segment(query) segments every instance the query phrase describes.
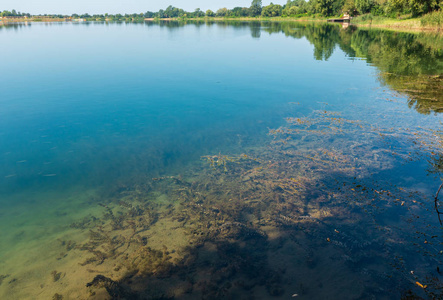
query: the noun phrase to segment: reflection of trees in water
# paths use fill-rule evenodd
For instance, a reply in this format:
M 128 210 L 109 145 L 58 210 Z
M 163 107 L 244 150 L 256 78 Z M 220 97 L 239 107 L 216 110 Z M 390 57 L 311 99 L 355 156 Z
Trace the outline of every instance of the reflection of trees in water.
M 30 22 L 22 23 L 2 23 L 0 20 L 0 30 L 16 30 L 22 28 L 31 26 L 31 24 Z
M 261 26 L 260 22 L 252 22 L 250 26 L 251 32 L 251 36 L 254 38 L 260 38 L 261 34 Z
M 429 114 L 432 112 L 439 113 L 443 112 L 443 105 L 442 101 L 443 89 L 443 76 L 441 75 L 432 76 L 428 75 L 406 76 L 398 75 L 390 73 L 380 73 L 380 81 L 387 84 L 392 88 L 400 92 L 408 95 L 408 106 L 415 109 L 422 114 Z
M 364 58 L 367 62 L 380 70 L 379 77 L 380 82 L 389 86 L 395 90 L 408 96 L 408 104 L 419 112 L 425 114 L 442 111 L 443 61 L 443 35 L 427 33 L 403 33 L 390 31 L 359 29 L 351 26 L 345 29 L 336 24 L 288 22 L 269 22 L 221 21 L 214 24 L 225 27 L 229 26 L 239 29 L 250 28 L 251 36 L 255 38 L 260 38 L 260 32 L 275 33 L 281 33 L 297 39 L 306 38 L 314 47 L 314 58 L 318 60 L 329 60 L 337 46 L 351 58 Z M 160 26 L 183 26 L 195 22 L 173 22 L 167 21 L 167 25 L 160 22 Z
M 377 30 L 363 30 L 352 27 L 342 31 L 338 25 L 324 24 L 274 23 L 270 26 L 265 25 L 264 30 L 270 33 L 275 32 L 282 32 L 295 38 L 305 37 L 314 47 L 314 57 L 318 60 L 328 60 L 337 45 L 350 57 L 366 58 L 367 62 L 377 67 L 380 71 L 379 77 L 380 81 L 397 91 L 407 95 L 409 106 L 415 108 L 419 113 L 442 112 L 443 78 L 443 39 L 441 35 L 425 33 L 416 34 Z
M 193 25 L 197 27 L 210 23 L 211 22 L 199 21 L 194 21 L 190 22 L 185 20 L 158 20 L 160 21 L 150 22 L 143 23 L 147 26 L 157 26 L 169 28 L 177 28 L 182 27 L 186 25 Z
M 395 90 L 409 96 L 408 104 L 419 112 L 425 114 L 433 112 L 439 113 L 443 110 L 442 100 L 443 52 L 443 36 L 438 34 L 424 33 L 403 33 L 390 31 L 359 29 L 351 26 L 345 29 L 336 24 L 313 23 L 256 21 L 252 22 L 242 21 L 187 21 L 166 21 L 146 22 L 146 26 L 157 26 L 166 27 L 171 29 L 193 24 L 197 26 L 207 25 L 211 26 L 232 27 L 239 30 L 249 28 L 253 38 L 260 38 L 262 31 L 269 33 L 281 33 L 297 39 L 306 38 L 314 47 L 314 58 L 318 60 L 329 60 L 337 46 L 351 58 L 357 57 L 366 59 L 368 63 L 373 65 L 380 70 L 379 79 L 382 84 L 386 84 Z
M 269 33 L 283 33 L 287 36 L 290 36 L 299 39 L 305 37 L 314 47 L 314 57 L 318 60 L 328 60 L 331 56 L 340 38 L 339 35 L 339 31 L 337 26 L 330 24 L 309 23 L 271 22 L 265 22 L 263 25 L 263 30 Z
M 439 74 L 443 72 L 443 53 L 437 49 L 433 49 L 433 45 L 428 46 L 418 41 L 417 35 L 406 33 L 399 33 L 382 31 L 364 30 L 358 30 L 351 36 L 351 47 L 355 49 L 358 56 L 366 58 L 368 62 L 375 65 L 383 72 L 388 72 L 400 75 L 407 75 L 411 76 L 424 74 L 431 75 Z
M 435 35 L 423 34 L 400 33 L 383 31 L 359 30 L 351 35 L 351 46 L 355 51 L 355 56 L 366 58 L 367 62 L 375 66 L 380 70 L 379 77 L 380 81 L 397 91 L 407 95 L 409 99 L 408 103 L 410 107 L 414 107 L 419 112 L 425 114 L 442 111 L 442 98 L 443 50 L 443 37 Z
M 443 111 L 443 35 L 426 33 L 402 33 L 390 31 L 359 29 L 355 27 L 349 27 L 343 30 L 339 26 L 332 24 L 275 23 L 263 23 L 264 31 L 271 33 L 283 32 L 286 36 L 290 36 L 298 39 L 304 37 L 314 46 L 314 57 L 318 60 L 328 60 L 337 46 L 351 58 L 356 57 L 364 58 L 370 64 L 378 68 L 380 82 L 401 93 L 408 96 L 408 106 L 422 114 L 439 113 Z M 435 174 L 441 174 L 443 167 L 443 159 L 441 154 L 427 151 L 432 154 L 428 157 L 429 167 L 429 172 Z
M 306 36 L 307 40 L 314 45 L 314 58 L 317 60 L 328 60 L 332 55 L 336 45 L 339 39 L 339 34 L 338 36 L 339 31 L 336 30 L 336 26 L 329 25 L 327 26 L 315 26 L 308 28 Z

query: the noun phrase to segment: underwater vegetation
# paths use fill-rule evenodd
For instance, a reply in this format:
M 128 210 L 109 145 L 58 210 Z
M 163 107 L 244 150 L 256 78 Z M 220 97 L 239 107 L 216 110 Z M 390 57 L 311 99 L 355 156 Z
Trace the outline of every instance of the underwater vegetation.
M 269 130 L 270 142 L 266 145 L 249 148 L 246 153 L 228 155 L 220 154 L 203 156 L 201 161 L 190 166 L 180 174 L 148 179 L 142 184 L 115 186 L 93 200 L 101 207 L 102 215 L 89 216 L 70 225 L 74 229 L 88 233 L 89 238 L 83 242 L 59 241 L 65 253 L 77 252 L 84 259 L 77 264 L 93 276 L 93 280 L 83 282 L 92 300 L 107 297 L 114 299 L 255 299 L 293 295 L 320 300 L 330 294 L 344 299 L 393 298 L 409 299 L 423 296 L 441 300 L 443 291 L 439 267 L 443 250 L 438 224 L 425 218 L 426 213 L 436 218 L 433 199 L 380 174 L 395 167 L 398 162 L 407 163 L 441 157 L 442 135 L 440 131 L 423 128 L 387 128 L 333 111 L 315 110 L 308 115 L 288 117 L 284 126 Z M 53 282 L 65 279 L 63 271 L 52 271 Z
M 45 265 L 33 261 L 29 270 L 40 264 L 34 274 L 20 275 L 19 270 L 0 270 L 0 287 L 12 295 L 20 289 L 30 288 L 22 294 L 55 299 L 261 299 L 298 297 L 302 299 L 441 299 L 443 294 L 441 267 L 443 251 L 443 237 L 441 233 L 441 179 L 443 164 L 441 127 L 434 127 L 441 108 L 441 40 L 408 34 L 370 31 L 311 24 L 240 22 L 235 26 L 249 28 L 254 39 L 265 33 L 281 32 L 296 39 L 304 38 L 313 45 L 314 59 L 327 61 L 339 46 L 350 60 L 361 58 L 379 69 L 374 73 L 383 86 L 368 94 L 362 89 L 340 91 L 334 103 L 316 102 L 310 98 L 288 103 L 276 117 L 278 122 L 262 121 L 259 132 L 256 118 L 245 126 L 251 131 L 241 136 L 233 129 L 207 127 L 205 118 L 192 129 L 205 131 L 186 143 L 168 143 L 161 129 L 154 140 L 143 135 L 142 147 L 126 148 L 132 142 L 122 138 L 108 148 L 121 147 L 121 163 L 113 164 L 114 152 L 110 151 L 95 166 L 121 174 L 104 179 L 94 174 L 102 189 L 73 202 L 85 206 L 79 215 L 68 213 L 70 206 L 48 211 L 68 225 L 51 240 L 35 236 L 40 244 L 48 244 Z M 23 221 L 18 230 L 10 233 L 18 244 L 32 234 L 34 227 Z M 39 179 L 70 182 L 67 171 L 39 173 Z M 186 148 L 187 143 L 201 144 L 201 152 L 180 156 L 181 147 L 190 152 L 197 148 Z M 123 138 L 127 133 L 115 124 L 108 132 Z M 74 152 L 68 152 L 74 166 L 83 165 L 83 160 Z M 154 112 L 148 116 L 158 116 L 163 127 L 169 115 Z M 26 173 L 32 171 L 20 158 L 12 167 L 21 166 Z M 407 112 L 407 105 L 425 116 L 418 118 Z M 181 24 L 162 22 L 165 29 L 172 30 Z M 5 173 L 7 180 L 18 180 L 16 173 Z M 87 142 L 91 155 L 98 149 Z M 341 96 L 359 99 L 341 102 Z M 95 172 L 81 168 L 81 175 Z M 108 126 L 114 124 L 104 112 Z M 214 136 L 213 144 L 204 137 Z M 26 254 L 34 249 L 26 245 Z M 32 255 L 24 255 L 26 264 Z M 136 124 L 146 121 L 144 115 Z M 60 126 L 60 137 L 66 130 Z

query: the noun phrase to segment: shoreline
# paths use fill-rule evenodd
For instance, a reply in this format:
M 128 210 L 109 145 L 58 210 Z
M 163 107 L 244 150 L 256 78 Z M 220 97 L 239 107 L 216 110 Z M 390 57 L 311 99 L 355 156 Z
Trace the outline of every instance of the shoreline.
M 405 20 L 390 20 L 386 19 L 387 24 L 368 22 L 361 22 L 353 23 L 352 20 L 349 24 L 357 27 L 385 29 L 398 31 L 419 32 L 443 32 L 443 26 L 422 26 L 419 19 Z M 280 17 L 266 18 L 258 17 L 260 18 L 252 17 L 229 18 L 221 17 L 205 17 L 201 18 L 144 18 L 139 21 L 146 21 L 150 22 L 157 21 L 248 21 L 246 22 L 257 21 L 261 22 L 265 21 L 278 22 L 328 22 L 329 18 L 310 18 L 304 17 L 300 18 Z M 79 23 L 79 21 L 63 18 L 48 18 L 43 17 L 41 18 L 28 18 L 0 19 L 0 26 L 10 23 L 37 22 L 70 22 Z M 128 21 L 110 20 L 109 19 L 102 21 L 83 21 L 86 22 L 126 22 Z
M 441 27 L 424 26 L 416 27 L 402 26 L 399 24 L 384 25 L 380 24 L 351 24 L 354 26 L 362 28 L 371 29 L 380 29 L 396 31 L 401 32 L 415 32 L 413 33 L 422 32 L 443 33 L 443 28 Z
M 420 19 L 398 20 L 394 20 L 384 19 L 380 21 L 367 21 L 352 23 L 351 24 L 358 27 L 369 28 L 373 28 L 395 30 L 401 31 L 418 32 L 443 32 L 443 26 L 425 26 L 421 25 Z

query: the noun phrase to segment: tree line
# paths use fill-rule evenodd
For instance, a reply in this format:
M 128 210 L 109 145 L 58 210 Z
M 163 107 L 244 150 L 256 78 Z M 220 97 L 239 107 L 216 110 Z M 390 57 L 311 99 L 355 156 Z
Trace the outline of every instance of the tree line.
M 31 17 L 31 14 L 27 13 L 24 13 L 18 12 L 14 9 L 12 9 L 12 11 L 5 10 L 1 12 L 0 13 L 0 17 Z
M 331 16 L 337 16 L 347 13 L 352 16 L 369 13 L 376 16 L 396 17 L 403 14 L 410 14 L 413 16 L 419 16 L 434 11 L 443 10 L 443 0 L 306 0 L 287 0 L 287 3 L 283 5 L 270 3 L 267 7 L 262 5 L 262 0 L 252 0 L 250 7 L 219 8 L 215 12 L 209 9 L 204 11 L 197 7 L 192 13 L 170 5 L 165 10 L 161 9 L 157 12 L 148 11 L 144 13 L 124 14 L 99 14 L 89 15 L 88 13 L 82 14 L 72 14 L 71 16 L 61 15 L 43 15 L 48 17 L 67 18 L 79 18 L 96 21 L 127 21 L 142 20 L 146 18 L 188 18 L 217 17 L 230 18 L 253 17 L 287 17 L 318 16 L 328 17 Z M 5 10 L 0 15 L 1 16 L 30 16 L 30 14 L 19 13 L 14 10 L 10 12 Z

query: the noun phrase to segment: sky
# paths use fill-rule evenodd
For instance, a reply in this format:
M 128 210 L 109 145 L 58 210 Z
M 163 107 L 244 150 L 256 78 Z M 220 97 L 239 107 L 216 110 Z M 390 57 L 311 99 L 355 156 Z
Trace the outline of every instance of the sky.
M 38 1 L 32 0 L 0 0 L 0 11 L 7 10 L 11 11 L 13 8 L 17 11 L 33 14 L 65 14 L 70 15 L 74 13 L 80 14 L 84 13 L 95 14 L 101 14 L 108 13 L 112 14 L 119 13 L 139 13 L 148 11 L 152 11 L 156 12 L 160 9 L 164 9 L 170 5 L 189 11 L 194 11 L 196 7 L 204 11 L 208 9 L 215 11 L 220 8 L 226 7 L 230 9 L 237 6 L 246 7 L 250 7 L 251 0 L 184 0 L 105 0 L 42 0 Z M 286 0 L 272 1 L 275 4 L 285 4 Z M 268 5 L 271 1 L 262 0 L 262 5 Z

